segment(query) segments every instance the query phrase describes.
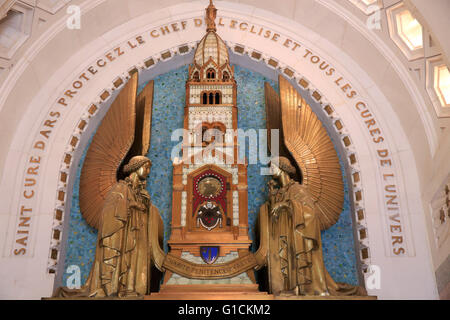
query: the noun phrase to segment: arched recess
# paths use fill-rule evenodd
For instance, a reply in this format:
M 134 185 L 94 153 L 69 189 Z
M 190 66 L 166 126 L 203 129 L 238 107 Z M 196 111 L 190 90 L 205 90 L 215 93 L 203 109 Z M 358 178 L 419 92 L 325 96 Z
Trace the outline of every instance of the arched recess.
M 204 33 L 204 28 L 197 26 L 195 19 L 202 19 L 203 3 L 198 2 L 194 7 L 176 6 L 130 19 L 78 50 L 53 74 L 41 86 L 24 113 L 11 144 L 5 165 L 14 169 L 5 173 L 2 188 L 10 197 L 8 207 L 11 211 L 6 222 L 8 235 L 5 239 L 2 259 L 9 270 L 16 270 L 13 276 L 2 280 L 2 287 L 12 288 L 8 294 L 15 298 L 13 281 L 22 281 L 26 287 L 35 288 L 27 292 L 28 297 L 36 298 L 51 294 L 54 276 L 47 273 L 52 233 L 58 210 L 64 209 L 69 194 L 63 190 L 71 190 L 75 168 L 90 135 L 106 112 L 117 91 L 131 72 L 142 71 L 141 83 L 174 67 L 192 62 L 189 53 Z M 259 68 L 260 60 L 309 91 L 318 104 L 323 107 L 322 118 L 343 134 L 342 142 L 349 155 L 356 152 L 360 175 L 360 196 L 364 201 L 367 231 L 370 236 L 371 263 L 380 266 L 382 271 L 382 284 L 380 289 L 371 289 L 370 293 L 384 298 L 403 297 L 436 297 L 427 242 L 415 160 L 410 143 L 391 103 L 367 73 L 339 48 L 303 26 L 259 10 L 257 15 L 234 4 L 224 2 L 219 8 L 228 23 L 219 29 L 219 33 L 235 53 L 234 62 L 267 74 L 267 68 Z M 24 183 L 32 159 L 37 160 L 39 156 L 38 187 L 35 196 L 26 204 L 35 210 L 36 223 L 32 224 L 27 255 L 20 257 L 13 254 L 19 211 L 23 207 Z M 391 183 L 396 189 L 396 200 L 402 205 L 398 219 L 401 223 L 406 254 L 398 257 L 392 254 L 389 218 L 386 202 L 386 180 L 390 178 L 389 171 L 395 174 Z M 376 122 L 384 140 L 382 145 L 373 145 L 373 134 L 368 131 L 366 122 L 371 119 Z M 36 154 L 36 143 L 44 134 L 49 136 L 43 152 Z M 370 110 L 370 119 L 361 116 L 363 105 Z M 35 266 L 33 271 L 27 269 L 22 262 L 26 259 Z M 252 33 L 251 26 L 264 29 L 260 35 Z M 171 64 L 156 65 L 157 59 L 164 61 L 172 58 Z M 389 156 L 380 156 L 379 150 L 387 150 Z M 357 92 L 356 99 L 349 98 L 353 91 Z M 166 28 L 173 28 L 171 33 L 163 34 Z M 329 65 L 324 71 L 321 67 L 324 61 Z M 15 187 L 7 191 L 6 183 Z M 270 37 L 264 37 L 266 31 L 271 31 Z M 27 152 L 16 152 L 24 147 Z M 259 59 L 253 52 L 261 53 Z
M 231 61 L 245 67 L 250 66 L 265 74 L 269 78 L 276 81 L 279 74 L 289 79 L 294 86 L 299 90 L 321 120 L 333 141 L 341 159 L 349 190 L 349 198 L 354 230 L 355 250 L 359 280 L 361 284 L 369 274 L 371 262 L 370 243 L 366 216 L 364 192 L 358 154 L 353 145 L 351 134 L 342 119 L 338 118 L 333 106 L 325 100 L 319 90 L 313 88 L 311 83 L 303 76 L 294 77 L 286 68 L 274 68 L 269 64 L 270 60 L 265 61 L 252 58 L 250 48 L 247 56 L 239 54 L 239 48 L 235 47 L 230 53 Z M 86 150 L 86 145 L 97 128 L 115 97 L 129 79 L 131 74 L 138 71 L 130 65 L 129 72 L 110 79 L 111 94 L 101 93 L 80 118 L 67 144 L 66 150 L 60 164 L 59 187 L 56 191 L 55 214 L 52 235 L 58 234 L 58 238 L 53 237 L 51 241 L 48 263 L 48 272 L 52 274 L 56 273 L 55 289 L 61 286 L 62 276 L 64 272 L 64 266 L 65 252 L 69 227 L 69 219 L 72 201 L 73 185 L 83 152 Z M 193 42 L 187 48 L 183 45 L 174 49 L 179 52 L 163 60 L 159 60 L 149 68 L 140 68 L 140 78 L 151 79 L 163 72 L 177 68 L 187 61 L 192 61 L 196 46 Z M 220 123 L 206 123 L 205 129 L 224 126 Z M 182 60 L 178 55 L 180 51 L 184 51 Z M 142 80 L 138 83 L 142 85 L 146 81 Z M 164 50 L 161 55 L 168 51 Z M 203 137 L 204 132 L 200 129 Z

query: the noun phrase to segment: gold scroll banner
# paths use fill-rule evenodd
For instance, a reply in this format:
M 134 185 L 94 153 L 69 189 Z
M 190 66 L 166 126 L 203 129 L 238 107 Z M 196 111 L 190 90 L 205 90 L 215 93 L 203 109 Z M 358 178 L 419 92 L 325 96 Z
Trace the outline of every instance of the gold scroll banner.
M 212 265 L 201 265 L 192 263 L 173 255 L 170 253 L 164 258 L 163 268 L 172 272 L 191 279 L 198 279 L 202 280 L 217 279 L 231 278 L 254 268 L 258 266 L 255 256 L 251 253 L 230 262 L 224 264 Z

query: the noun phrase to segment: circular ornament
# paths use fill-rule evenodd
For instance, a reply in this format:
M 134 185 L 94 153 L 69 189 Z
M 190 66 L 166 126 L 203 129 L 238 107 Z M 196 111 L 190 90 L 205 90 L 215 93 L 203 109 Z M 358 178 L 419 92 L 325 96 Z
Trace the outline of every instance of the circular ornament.
M 218 196 L 221 193 L 222 189 L 222 182 L 217 178 L 213 176 L 208 176 L 204 178 L 203 178 L 199 181 L 197 189 L 200 195 L 201 195 L 206 198 L 214 198 Z

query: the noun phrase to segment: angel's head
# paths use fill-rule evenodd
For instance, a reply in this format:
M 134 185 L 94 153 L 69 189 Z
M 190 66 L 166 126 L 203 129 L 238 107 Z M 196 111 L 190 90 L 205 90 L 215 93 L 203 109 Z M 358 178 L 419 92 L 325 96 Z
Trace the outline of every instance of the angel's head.
M 125 174 L 129 175 L 133 173 L 136 173 L 138 177 L 142 180 L 146 179 L 150 172 L 151 164 L 151 160 L 144 156 L 136 156 L 132 158 L 131 158 L 127 165 L 124 168 L 124 170 Z
M 283 172 L 287 174 L 290 178 L 296 175 L 296 170 L 294 166 L 293 166 L 288 158 L 284 157 L 277 157 L 279 158 L 274 158 L 271 162 L 271 168 L 274 178 L 278 178 L 282 176 Z

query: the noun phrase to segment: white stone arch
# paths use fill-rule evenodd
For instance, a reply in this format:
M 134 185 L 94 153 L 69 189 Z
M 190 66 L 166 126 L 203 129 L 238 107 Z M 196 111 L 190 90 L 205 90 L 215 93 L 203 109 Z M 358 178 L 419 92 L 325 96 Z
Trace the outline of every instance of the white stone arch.
M 6 292 L 1 292 L 2 296 L 16 298 L 20 296 L 35 298 L 51 294 L 54 277 L 46 273 L 57 191 L 61 186 L 59 180 L 61 165 L 66 153 L 70 153 L 70 140 L 81 118 L 88 118 L 90 104 L 99 102 L 102 92 L 108 90 L 112 96 L 92 119 L 87 133 L 98 123 L 114 96 L 112 81 L 119 76 L 125 77 L 134 66 L 143 67 L 150 57 L 165 60 L 163 53 L 170 51 L 171 55 L 183 44 L 193 45 L 204 33 L 204 28 L 195 28 L 184 34 L 174 33 L 165 36 L 164 41 L 133 50 L 113 61 L 101 71 L 101 77 L 92 77 L 71 102 L 69 109 L 54 109 L 63 94 L 86 69 L 119 45 L 137 36 L 160 26 L 201 17 L 204 7 L 204 2 L 194 2 L 193 6 L 178 5 L 132 18 L 98 38 L 86 42 L 84 47 L 76 51 L 63 63 L 59 69 L 42 82 L 24 111 L 11 143 L 5 163 L 5 168 L 12 168 L 4 173 L 1 187 L 10 212 L 4 220 L 7 236 L 3 241 L 2 264 L 9 270 L 16 270 L 11 277 L 2 277 L 2 288 L 11 288 Z M 377 164 L 379 160 L 375 151 L 368 142 L 371 138 L 354 109 L 355 102 L 348 102 L 344 92 L 332 81 L 326 79 L 313 63 L 305 63 L 303 58 L 279 46 L 269 46 L 244 32 L 228 29 L 226 33 L 218 32 L 229 45 L 242 44 L 278 61 L 283 68 L 289 68 L 299 76 L 304 77 L 321 93 L 323 105 L 330 104 L 352 138 L 352 145 L 358 153 L 365 203 L 372 261 L 382 268 L 382 288 L 369 292 L 384 298 L 436 298 L 436 292 L 427 242 L 415 155 L 407 135 L 391 103 L 372 79 L 355 61 L 334 45 L 303 26 L 267 12 L 223 2 L 216 5 L 224 17 L 257 24 L 310 48 L 316 55 L 330 63 L 358 92 L 362 100 L 369 106 L 387 141 L 386 146 L 391 152 L 397 178 L 396 182 L 402 207 L 402 222 L 408 247 L 408 256 L 400 258 L 388 256 L 388 234 L 386 220 L 379 214 L 386 211 L 383 205 L 383 184 Z M 39 171 L 39 192 L 30 204 L 35 210 L 29 245 L 29 257 L 15 257 L 11 255 L 23 190 L 23 183 L 34 144 L 49 114 L 57 110 L 61 113 L 41 160 Z M 185 56 L 179 56 L 176 63 L 161 65 L 171 69 L 177 64 L 190 63 Z M 76 149 L 81 151 L 86 144 L 89 134 L 84 134 Z M 12 284 L 17 280 L 22 287 L 33 288 L 25 293 Z M 70 163 L 77 163 L 78 153 Z M 162 67 L 159 73 L 167 71 Z M 421 279 L 415 279 L 419 272 Z

